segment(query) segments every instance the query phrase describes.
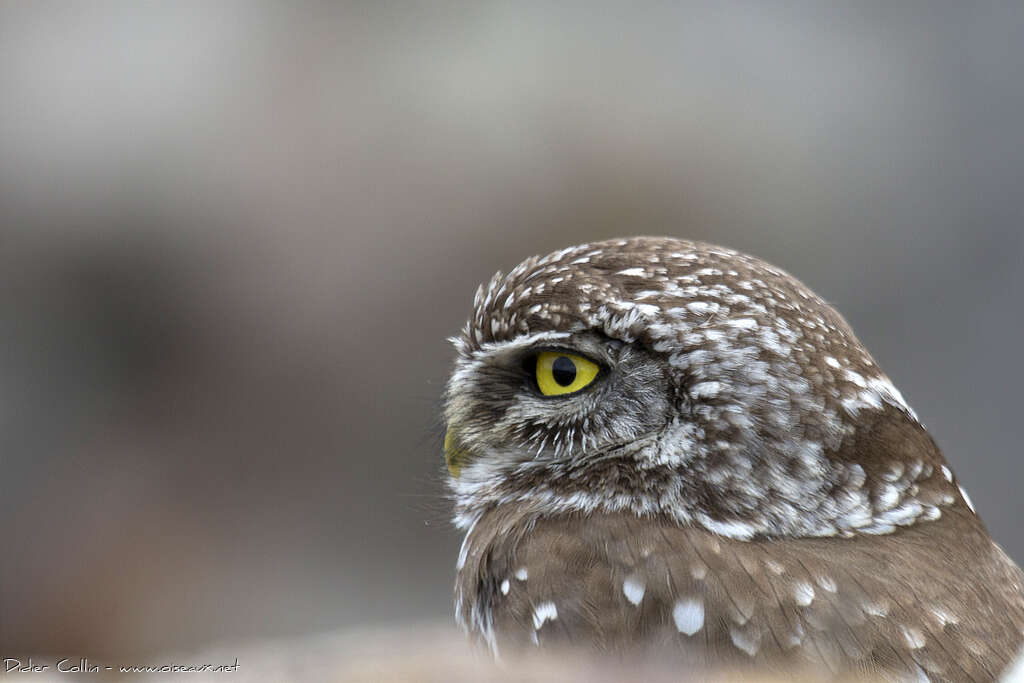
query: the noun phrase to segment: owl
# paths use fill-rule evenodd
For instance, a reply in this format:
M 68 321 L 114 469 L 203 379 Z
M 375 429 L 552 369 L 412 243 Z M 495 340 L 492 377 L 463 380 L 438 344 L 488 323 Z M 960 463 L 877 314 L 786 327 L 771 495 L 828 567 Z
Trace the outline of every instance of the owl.
M 477 289 L 471 318 L 454 342 L 458 356 L 445 392 L 445 455 L 455 523 L 466 534 L 456 563 L 455 614 L 461 625 L 503 659 L 532 648 L 573 647 L 613 656 L 657 656 L 697 671 L 724 668 L 877 675 L 890 680 L 993 681 L 1010 670 L 1024 643 L 1024 574 L 992 540 L 939 449 L 906 401 L 837 312 L 794 277 L 756 258 L 721 247 L 676 239 L 641 237 L 580 245 L 528 260 Z

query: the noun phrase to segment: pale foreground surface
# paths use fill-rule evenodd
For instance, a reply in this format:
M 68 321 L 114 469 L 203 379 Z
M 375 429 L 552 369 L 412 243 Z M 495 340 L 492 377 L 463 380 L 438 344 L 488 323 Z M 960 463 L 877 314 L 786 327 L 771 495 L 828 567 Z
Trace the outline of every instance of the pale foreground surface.
M 694 674 L 649 662 L 608 661 L 583 654 L 542 652 L 496 664 L 487 653 L 475 650 L 457 630 L 442 624 L 419 624 L 326 633 L 297 638 L 255 641 L 237 645 L 228 644 L 193 653 L 175 653 L 150 662 L 154 664 L 200 664 L 238 661 L 238 671 L 227 673 L 149 673 L 112 675 L 90 674 L 89 680 L 203 681 L 234 682 L 355 681 L 453 683 L 483 681 L 510 682 L 577 682 L 650 681 L 654 682 L 705 681 L 712 683 L 748 682 L 753 683 L 808 683 L 830 679 L 801 672 L 782 675 L 718 672 Z M 20 675 L 39 683 L 67 679 L 67 674 L 27 674 Z M 846 681 L 873 680 L 842 678 Z

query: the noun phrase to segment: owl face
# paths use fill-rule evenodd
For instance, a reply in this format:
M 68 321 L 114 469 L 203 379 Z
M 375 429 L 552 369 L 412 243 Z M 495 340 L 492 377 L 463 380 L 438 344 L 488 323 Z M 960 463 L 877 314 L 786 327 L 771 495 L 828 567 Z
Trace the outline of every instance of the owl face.
M 446 452 L 458 524 L 468 528 L 486 509 L 510 503 L 544 514 L 632 511 L 640 515 L 662 514 L 734 538 L 881 534 L 920 519 L 935 519 L 952 499 L 952 476 L 941 476 L 933 444 L 905 402 L 837 313 L 793 277 L 757 259 L 720 247 L 666 238 L 637 238 L 582 245 L 525 261 L 506 275 L 499 273 L 476 293 L 472 318 L 454 343 L 459 354 L 446 391 Z M 865 450 L 857 445 L 882 432 L 890 437 L 882 447 Z
M 493 464 L 568 463 L 586 453 L 591 457 L 627 447 L 665 428 L 677 412 L 677 396 L 672 379 L 656 356 L 640 346 L 629 345 L 596 332 L 585 331 L 578 334 L 544 333 L 524 336 L 511 344 L 499 345 L 461 366 L 453 379 L 449 399 L 449 432 L 458 443 L 456 460 L 449 463 L 466 480 L 489 477 Z M 491 457 L 481 460 L 479 454 L 485 453 Z

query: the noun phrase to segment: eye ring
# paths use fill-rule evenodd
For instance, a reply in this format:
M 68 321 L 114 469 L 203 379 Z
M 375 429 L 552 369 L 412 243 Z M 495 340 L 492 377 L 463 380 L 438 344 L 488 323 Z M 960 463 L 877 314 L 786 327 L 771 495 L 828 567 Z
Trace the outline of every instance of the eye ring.
M 534 370 L 534 378 L 540 392 L 545 396 L 557 396 L 573 394 L 592 384 L 599 374 L 602 367 L 585 357 L 565 351 L 543 351 L 537 354 Z

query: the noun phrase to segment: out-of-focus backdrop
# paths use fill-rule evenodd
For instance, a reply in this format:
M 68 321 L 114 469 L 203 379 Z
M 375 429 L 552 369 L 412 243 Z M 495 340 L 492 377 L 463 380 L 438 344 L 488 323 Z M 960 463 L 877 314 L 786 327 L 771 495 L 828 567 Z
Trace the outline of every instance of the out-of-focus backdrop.
M 446 340 L 465 320 L 476 283 L 526 257 L 583 241 L 633 234 L 666 234 L 713 241 L 756 254 L 798 275 L 844 313 L 936 437 L 999 542 L 1024 561 L 1022 415 L 1024 312 L 1024 6 L 1018 3 L 854 3 L 840 10 L 818 3 L 355 3 L 303 5 L 197 1 L 173 3 L 3 3 L 0 10 L 0 643 L 4 652 L 112 657 L 194 649 L 221 642 L 448 619 L 457 539 L 442 494 L 437 401 L 453 355 Z

